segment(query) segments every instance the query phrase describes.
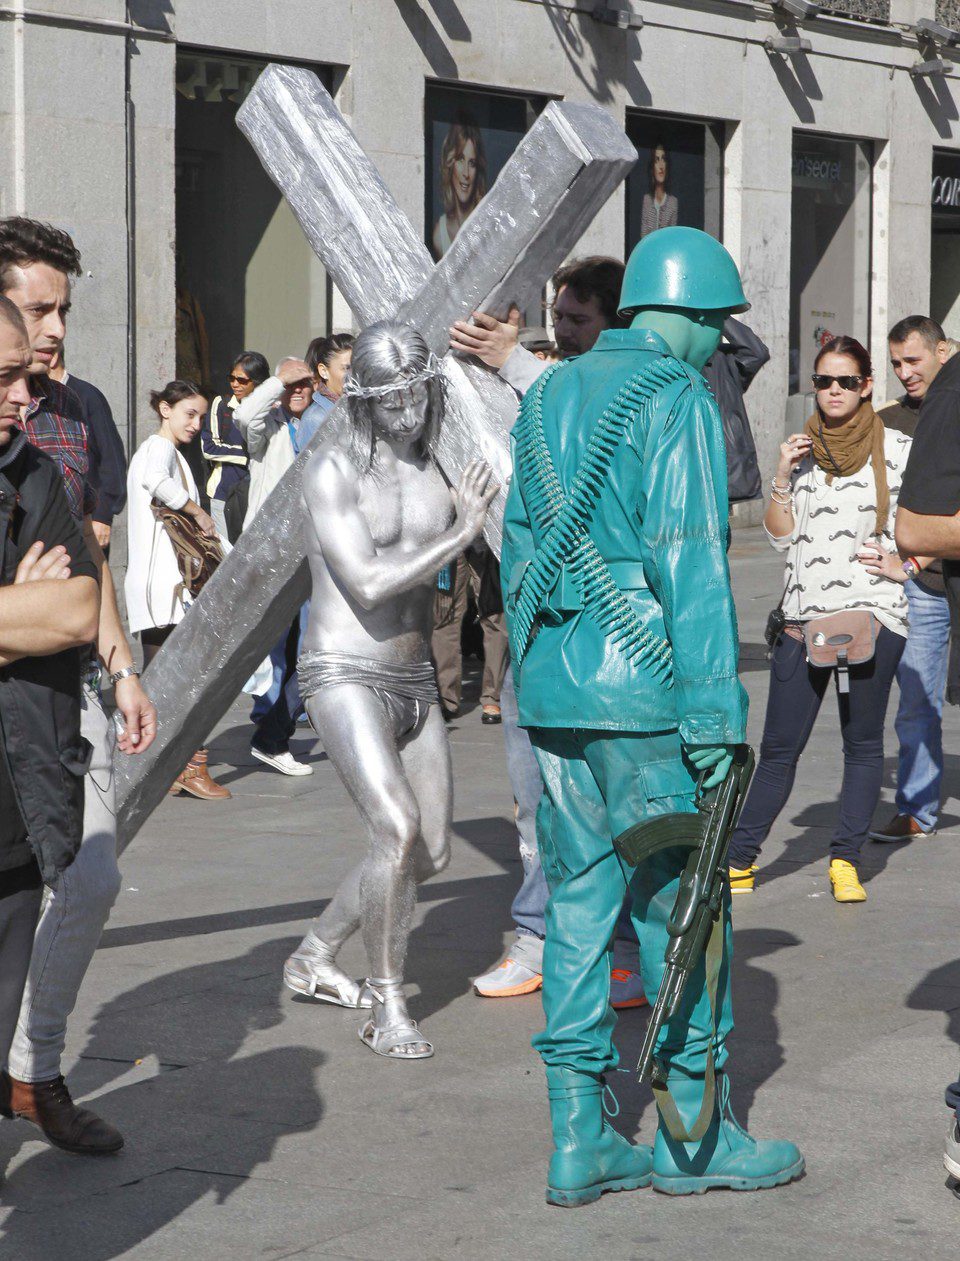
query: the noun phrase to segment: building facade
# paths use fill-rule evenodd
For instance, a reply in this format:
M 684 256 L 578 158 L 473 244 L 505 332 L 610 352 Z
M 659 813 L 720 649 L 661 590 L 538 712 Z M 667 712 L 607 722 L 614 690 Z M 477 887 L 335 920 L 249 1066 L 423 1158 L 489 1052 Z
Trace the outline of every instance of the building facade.
M 594 221 L 577 252 L 623 255 L 643 232 L 674 220 L 714 231 L 738 259 L 753 308 L 747 317 L 773 355 L 747 396 L 765 478 L 787 426 L 801 423 L 809 404 L 809 376 L 817 346 L 830 333 L 853 332 L 884 365 L 886 329 L 904 314 L 933 311 L 960 338 L 960 92 L 950 77 L 960 36 L 959 0 L 834 0 L 820 11 L 801 0 L 510 0 L 74 0 L 0 0 L 0 214 L 24 213 L 57 222 L 72 232 L 84 256 L 67 343 L 68 365 L 106 390 L 127 446 L 133 448 L 154 427 L 146 392 L 187 368 L 219 392 L 230 358 L 241 349 L 261 349 L 271 361 L 352 320 L 233 120 L 258 71 L 271 59 L 306 66 L 321 76 L 397 199 L 438 254 L 548 100 L 594 100 L 621 121 L 639 151 L 637 168 Z M 896 384 L 878 369 L 877 394 L 882 400 Z

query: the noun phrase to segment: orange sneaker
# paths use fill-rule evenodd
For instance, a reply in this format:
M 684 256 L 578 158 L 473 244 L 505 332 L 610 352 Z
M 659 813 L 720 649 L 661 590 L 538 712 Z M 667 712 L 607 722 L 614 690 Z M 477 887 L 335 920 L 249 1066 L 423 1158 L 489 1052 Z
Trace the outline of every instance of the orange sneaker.
M 648 1004 L 648 1000 L 644 992 L 641 977 L 638 973 L 625 968 L 614 968 L 611 972 L 610 997 L 611 1006 L 616 1010 L 638 1008 Z

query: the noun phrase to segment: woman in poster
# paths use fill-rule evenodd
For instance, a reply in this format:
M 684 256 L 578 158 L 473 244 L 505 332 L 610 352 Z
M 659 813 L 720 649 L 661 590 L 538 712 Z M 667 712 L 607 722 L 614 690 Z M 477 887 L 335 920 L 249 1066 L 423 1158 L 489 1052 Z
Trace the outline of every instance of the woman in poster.
M 432 248 L 435 258 L 439 260 L 449 248 L 463 224 L 479 203 L 487 191 L 487 160 L 481 131 L 468 114 L 462 113 L 451 126 L 442 146 L 440 165 L 440 189 L 443 211 L 435 225 L 432 236 Z
M 643 198 L 641 218 L 641 239 L 660 228 L 678 225 L 678 202 L 675 196 L 667 192 L 669 162 L 665 146 L 659 143 L 654 146 L 649 164 L 650 191 Z

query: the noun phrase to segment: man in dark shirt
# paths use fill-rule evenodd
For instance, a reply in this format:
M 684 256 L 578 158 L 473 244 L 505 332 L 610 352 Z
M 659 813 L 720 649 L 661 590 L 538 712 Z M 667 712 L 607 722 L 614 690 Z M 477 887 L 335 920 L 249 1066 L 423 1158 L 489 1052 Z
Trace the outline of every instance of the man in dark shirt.
M 90 464 L 88 479 L 96 493 L 96 503 L 91 513 L 93 532 L 104 553 L 108 555 L 114 517 L 122 511 L 126 503 L 126 459 L 123 445 L 107 399 L 95 385 L 67 371 L 62 352 L 50 375 L 76 395 L 88 433 Z
M 901 488 L 895 528 L 897 545 L 902 557 L 929 556 L 941 559 L 951 620 L 951 642 L 947 697 L 952 704 L 960 703 L 960 527 L 960 353 L 946 360 L 925 395 L 921 416 Z M 960 1179 L 960 1080 L 946 1087 L 946 1103 L 953 1111 L 945 1143 L 944 1166 L 953 1177 Z
M 869 834 L 877 842 L 897 842 L 935 833 L 939 814 L 943 768 L 942 727 L 941 720 L 949 650 L 950 618 L 940 561 L 913 556 L 912 562 L 919 570 L 905 588 L 909 609 L 909 635 L 897 672 L 900 696 L 895 725 L 899 742 L 896 802 L 892 817 Z M 939 324 L 925 316 L 911 316 L 898 322 L 889 332 L 890 359 L 894 371 L 906 390 L 902 398 L 877 412 L 885 426 L 914 437 L 918 424 L 926 426 L 928 411 L 924 399 L 955 351 Z
M 37 1124 L 51 1143 L 73 1152 L 91 1154 L 118 1151 L 124 1140 L 115 1127 L 72 1102 L 60 1069 L 67 1022 L 121 883 L 117 857 L 113 767 L 116 747 L 125 755 L 144 751 L 156 733 L 156 710 L 142 688 L 118 610 L 112 576 L 92 527 L 95 498 L 88 481 L 89 461 L 88 431 L 76 393 L 49 375 L 62 353 L 71 296 L 70 277 L 80 274 L 80 255 L 67 232 L 22 216 L 0 220 L 0 289 L 22 313 L 32 355 L 29 404 L 22 409 L 21 424 L 30 444 L 47 454 L 60 470 L 70 508 L 98 570 L 101 592 L 99 625 L 91 638 L 113 685 L 115 705 L 125 724 L 118 739 L 100 697 L 100 672 L 95 663 L 85 676 L 82 697 L 82 735 L 92 747 L 85 793 L 83 843 L 73 865 L 52 881 L 35 935 L 34 958 L 23 997 L 20 1018 L 7 1060 L 12 1112 Z
M 51 662 L 45 686 L 50 692 L 63 685 L 64 674 L 75 690 L 76 725 L 79 729 L 79 655 L 63 655 L 87 641 L 95 629 L 99 602 L 97 572 L 70 511 L 58 471 L 52 463 L 30 449 L 25 435 L 18 429 L 20 408 L 30 401 L 26 371 L 31 359 L 24 323 L 12 303 L 0 297 L 0 515 L 2 519 L 2 559 L 0 563 L 0 1064 L 5 1062 L 16 1025 L 41 902 L 41 867 L 67 866 L 80 842 L 82 813 L 76 801 L 74 846 L 62 845 L 57 856 L 44 852 L 42 820 L 37 820 L 37 810 L 51 810 L 50 825 L 56 827 L 55 802 L 40 793 L 28 792 L 29 807 L 21 808 L 21 793 L 32 787 L 19 782 L 14 767 L 35 754 L 37 731 L 29 722 L 11 725 L 4 719 L 13 712 L 28 717 L 16 692 L 16 663 L 28 658 L 62 656 L 56 668 Z M 0 1082 L 0 1111 L 9 1115 L 9 1090 Z M 58 743 L 67 733 L 55 730 L 51 734 Z

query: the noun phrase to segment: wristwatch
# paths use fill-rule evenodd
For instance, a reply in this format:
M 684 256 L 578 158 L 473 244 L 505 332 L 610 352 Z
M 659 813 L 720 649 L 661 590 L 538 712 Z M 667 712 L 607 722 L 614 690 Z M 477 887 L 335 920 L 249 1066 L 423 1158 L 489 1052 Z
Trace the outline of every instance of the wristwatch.
M 908 581 L 916 578 L 920 571 L 920 567 L 913 558 L 909 558 L 903 562 L 903 570 L 907 577 Z
M 131 665 L 123 668 L 109 675 L 109 683 L 114 686 L 120 681 L 131 676 L 139 677 L 140 672 L 137 668 Z

